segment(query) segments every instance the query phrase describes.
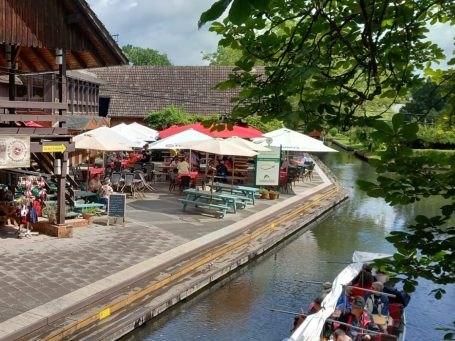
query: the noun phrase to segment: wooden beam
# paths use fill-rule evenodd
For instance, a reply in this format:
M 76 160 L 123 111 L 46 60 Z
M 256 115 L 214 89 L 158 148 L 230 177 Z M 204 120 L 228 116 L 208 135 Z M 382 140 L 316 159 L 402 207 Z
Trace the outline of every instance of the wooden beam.
M 42 57 L 40 53 L 35 50 L 35 48 L 31 47 L 29 48 L 28 48 L 31 52 L 38 60 L 41 65 L 42 65 L 45 70 L 55 70 L 55 67 L 53 67 Z M 54 57 L 55 59 L 55 56 Z
M 12 135 L 21 134 L 30 136 L 35 135 L 40 136 L 38 135 L 48 136 L 51 138 L 55 137 L 52 135 L 64 135 L 68 134 L 68 128 L 60 128 L 56 127 L 51 128 L 27 127 L 0 127 L 0 135 Z
M 34 64 L 30 61 L 26 55 L 27 54 L 22 53 L 20 58 L 19 58 L 24 65 L 25 63 L 25 65 L 31 72 L 38 71 L 38 70 Z
M 19 101 L 1 100 L 0 98 L 0 108 L 4 108 L 27 109 L 51 109 L 59 110 L 57 109 L 67 110 L 68 108 L 68 104 L 66 103 L 52 102 L 46 102 L 24 101 Z
M 27 121 L 44 122 L 51 122 L 68 121 L 68 116 L 50 115 L 44 115 L 22 114 L 0 114 L 0 121 L 13 122 L 19 122 L 17 121 L 23 122 Z
M 87 68 L 87 64 L 85 62 L 81 57 L 79 53 L 76 51 L 66 51 L 68 52 L 72 53 L 71 54 L 81 67 L 82 68 Z

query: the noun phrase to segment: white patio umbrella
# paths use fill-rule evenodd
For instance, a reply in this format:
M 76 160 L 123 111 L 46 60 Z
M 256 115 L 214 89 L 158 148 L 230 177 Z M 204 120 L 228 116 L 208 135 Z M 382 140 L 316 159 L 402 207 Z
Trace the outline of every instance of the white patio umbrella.
M 151 141 L 151 139 L 150 135 L 137 129 L 130 125 L 124 124 L 126 123 L 122 123 L 120 124 L 110 128 L 128 139 L 132 140 L 136 145 L 139 144 L 143 146 L 149 142 Z
M 87 133 L 83 133 L 72 138 L 75 143 L 75 149 L 97 150 L 103 152 L 103 168 L 105 168 L 104 159 L 104 151 L 131 151 L 131 148 L 114 140 L 99 136 L 94 135 Z M 89 159 L 87 171 L 89 175 L 90 165 L 90 156 Z M 89 176 L 87 174 L 87 188 L 88 186 L 88 180 Z
M 254 142 L 264 146 L 270 145 L 273 146 L 281 146 L 283 151 L 290 151 L 313 152 L 337 152 L 336 150 L 329 147 L 323 144 L 323 142 L 306 135 L 286 128 L 282 128 L 277 130 L 264 134 L 264 137 L 253 139 Z M 267 138 L 271 138 L 272 140 L 270 144 L 267 143 Z
M 145 141 L 156 141 L 159 134 L 159 132 L 158 131 L 140 124 L 135 122 L 132 123 L 127 126 L 129 126 L 147 135 L 148 140 Z
M 242 138 L 235 136 L 228 138 L 227 140 L 245 148 L 260 152 L 261 151 L 270 151 L 270 149 L 261 145 Z
M 135 148 L 141 148 L 143 145 L 140 143 L 136 142 L 125 136 L 117 132 L 111 128 L 104 126 L 88 131 L 76 136 L 81 136 L 88 135 L 100 138 L 100 139 L 105 141 L 106 143 L 110 141 L 115 142 L 128 147 Z
M 157 141 L 149 145 L 149 149 L 173 149 L 175 148 L 180 149 L 184 149 L 183 144 L 187 142 L 196 141 L 203 141 L 213 139 L 210 136 L 200 132 L 193 129 L 189 129 L 162 139 Z
M 184 149 L 186 146 L 186 148 L 208 153 L 220 155 L 243 156 L 251 157 L 257 155 L 258 153 L 250 149 L 245 148 L 227 139 L 215 138 L 210 140 L 188 142 L 182 144 Z M 231 181 L 232 179 L 232 185 L 233 185 L 235 169 L 235 158 L 233 158 L 233 168 Z M 212 184 L 213 182 L 214 175 L 212 178 Z M 208 167 L 206 167 L 207 172 Z

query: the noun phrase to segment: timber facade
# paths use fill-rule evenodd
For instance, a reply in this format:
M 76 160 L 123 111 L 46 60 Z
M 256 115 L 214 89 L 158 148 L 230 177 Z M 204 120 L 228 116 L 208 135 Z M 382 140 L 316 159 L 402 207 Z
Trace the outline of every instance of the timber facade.
M 51 172 L 58 163 L 59 174 L 53 174 L 58 186 L 58 203 L 57 224 L 65 224 L 65 184 L 67 180 L 68 152 L 74 151 L 74 144 L 68 132 L 68 113 L 77 113 L 91 114 L 97 112 L 97 103 L 98 85 L 75 78 L 68 78 L 67 70 L 120 65 L 127 64 L 128 61 L 109 33 L 84 0 L 0 0 L 0 73 L 3 87 L 7 78 L 7 94 L 4 89 L 0 101 L 0 134 L 4 136 L 22 134 L 30 137 L 30 155 L 41 165 L 42 169 Z M 53 146 L 63 146 L 61 152 L 42 152 L 51 150 Z M 29 121 L 37 122 L 37 126 L 26 126 Z

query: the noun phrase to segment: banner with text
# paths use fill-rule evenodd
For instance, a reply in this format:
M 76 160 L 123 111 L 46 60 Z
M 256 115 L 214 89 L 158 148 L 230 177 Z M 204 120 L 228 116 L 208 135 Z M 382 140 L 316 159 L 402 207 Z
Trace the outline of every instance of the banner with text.
M 261 152 L 257 155 L 256 162 L 256 173 L 255 184 L 258 186 L 278 186 L 280 178 L 280 169 L 281 147 L 266 146 L 271 150 L 266 152 Z
M 2 135 L 0 138 L 0 168 L 11 168 L 30 167 L 30 136 L 22 135 Z

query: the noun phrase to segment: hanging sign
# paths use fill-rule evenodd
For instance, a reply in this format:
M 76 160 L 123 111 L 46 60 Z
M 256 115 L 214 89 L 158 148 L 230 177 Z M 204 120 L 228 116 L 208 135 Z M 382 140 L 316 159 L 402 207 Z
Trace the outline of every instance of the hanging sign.
M 258 186 L 278 186 L 280 178 L 280 169 L 281 147 L 267 146 L 271 151 L 261 152 L 257 155 L 256 162 L 256 171 L 255 184 Z
M 30 167 L 30 136 L 26 135 L 0 135 L 0 168 L 15 168 Z

